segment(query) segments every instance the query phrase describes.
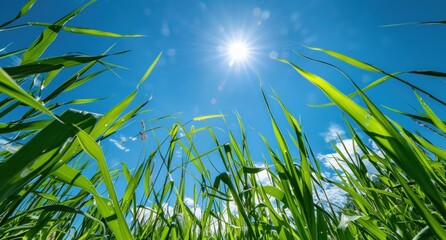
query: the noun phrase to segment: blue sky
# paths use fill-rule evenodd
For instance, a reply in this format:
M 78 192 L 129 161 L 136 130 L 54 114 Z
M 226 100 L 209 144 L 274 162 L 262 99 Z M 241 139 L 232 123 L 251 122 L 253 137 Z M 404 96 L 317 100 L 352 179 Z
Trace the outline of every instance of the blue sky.
M 428 70 L 445 71 L 446 53 L 446 32 L 443 25 L 384 27 L 379 26 L 395 23 L 443 20 L 446 2 L 441 0 L 424 1 L 408 0 L 378 1 L 317 0 L 225 1 L 98 0 L 66 25 L 124 33 L 136 33 L 146 35 L 141 38 L 117 39 L 62 33 L 43 56 L 51 56 L 69 51 L 95 55 L 115 44 L 114 51 L 131 50 L 128 54 L 110 57 L 108 61 L 128 67 L 128 70 L 116 69 L 119 78 L 111 73 L 104 74 L 75 94 L 84 97 L 111 97 L 103 102 L 84 107 L 89 111 L 103 112 L 131 92 L 149 65 L 162 50 L 163 56 L 153 73 L 141 88 L 140 99 L 154 97 L 148 108 L 153 111 L 136 119 L 134 124 L 112 138 L 107 147 L 107 156 L 110 162 L 126 161 L 130 165 L 138 159 L 142 144 L 128 138 L 137 134 L 140 129 L 139 121 L 180 112 L 179 118 L 185 122 L 197 116 L 221 113 L 226 114 L 231 128 L 237 124 L 234 112 L 238 112 L 246 125 L 251 143 L 251 153 L 262 162 L 261 155 L 264 150 L 258 132 L 273 137 L 268 116 L 261 94 L 260 82 L 268 95 L 272 95 L 271 87 L 277 92 L 288 108 L 299 119 L 314 149 L 322 158 L 332 151 L 326 137 L 335 131 L 345 131 L 343 116 L 336 107 L 322 108 L 311 108 L 308 104 L 326 103 L 327 99 L 319 90 L 297 74 L 292 68 L 270 57 L 279 57 L 288 59 L 308 70 L 320 75 L 346 93 L 350 93 L 354 88 L 348 81 L 331 69 L 303 59 L 294 54 L 293 50 L 323 60 L 329 60 L 346 70 L 358 85 L 365 86 L 381 76 L 354 69 L 321 53 L 307 50 L 302 45 L 320 47 L 340 52 L 375 65 L 389 72 L 415 70 Z M 395 81 L 390 81 L 375 89 L 368 91 L 369 96 L 379 105 L 384 105 L 414 113 L 412 106 L 420 109 L 411 90 Z M 32 21 L 53 22 L 87 1 L 64 1 L 48 0 L 37 2 L 28 15 L 18 22 Z M 42 29 L 37 27 L 20 29 L 0 33 L 0 48 L 12 43 L 9 49 L 19 49 L 29 46 Z M 407 76 L 408 81 L 439 96 L 444 92 L 445 80 Z M 249 48 L 246 60 L 232 63 L 228 52 L 232 42 L 242 42 Z M 4 21 L 14 16 L 24 1 L 1 1 L 0 6 L 0 19 Z M 210 120 L 194 124 L 224 126 L 221 120 Z M 9 59 L 1 66 L 18 64 L 14 59 Z M 124 145 L 112 144 L 123 139 L 127 140 Z M 278 105 L 271 101 L 274 109 L 279 110 Z M 390 116 L 398 118 L 395 114 L 387 112 Z M 427 101 L 435 107 L 436 102 Z

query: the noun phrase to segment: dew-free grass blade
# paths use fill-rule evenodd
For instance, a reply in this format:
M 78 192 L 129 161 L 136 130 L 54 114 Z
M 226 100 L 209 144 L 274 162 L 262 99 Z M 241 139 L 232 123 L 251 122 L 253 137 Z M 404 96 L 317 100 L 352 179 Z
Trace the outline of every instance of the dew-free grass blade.
M 407 132 L 408 135 L 411 136 L 414 140 L 420 144 L 425 148 L 436 155 L 437 156 L 444 160 L 446 160 L 446 150 L 439 147 L 435 145 L 428 141 L 420 135 L 409 133 L 411 132 Z
M 433 173 L 429 170 L 429 166 L 426 164 L 426 160 L 418 151 L 413 144 L 409 145 L 410 141 L 402 136 L 393 125 L 376 107 L 363 93 L 355 84 L 355 86 L 363 99 L 370 110 L 370 113 L 352 101 L 351 99 L 344 95 L 330 84 L 318 76 L 302 69 L 290 62 L 285 60 L 279 60 L 290 65 L 304 77 L 317 86 L 334 102 L 346 113 L 355 120 L 355 121 L 378 145 L 382 149 L 410 176 L 416 181 L 429 196 L 439 209 L 440 213 L 444 211 L 444 204 L 439 201 L 441 198 L 439 191 L 430 179 Z M 445 236 L 446 232 L 444 229 L 440 231 L 439 224 L 432 216 L 425 211 L 425 207 L 419 205 L 420 199 L 411 192 L 411 199 L 422 212 L 426 220 L 436 231 L 439 236 Z M 405 191 L 411 191 L 407 188 Z M 408 159 L 412 160 L 409 163 Z
M 416 91 L 415 94 L 418 100 L 430 119 L 437 128 L 444 133 L 446 133 L 446 125 L 433 111 L 424 101 Z
M 0 69 L 0 92 L 2 92 L 16 99 L 21 102 L 41 111 L 51 116 L 56 119 L 58 118 L 42 104 L 35 99 L 21 88 L 1 67 Z
M 25 3 L 22 7 L 20 11 L 16 16 L 16 17 L 0 25 L 0 29 L 8 25 L 16 20 L 20 18 L 28 12 L 32 7 L 36 1 L 37 0 L 29 0 L 29 1 Z
M 65 92 L 72 90 L 76 88 L 94 78 L 100 74 L 104 72 L 108 71 L 108 69 L 104 69 L 97 71 L 86 76 L 82 78 L 78 78 L 77 80 L 72 83 L 68 85 L 67 86 L 64 91 Z
M 28 63 L 19 66 L 13 67 L 8 67 L 3 69 L 12 77 L 15 78 L 22 78 L 31 75 L 35 74 L 48 72 L 64 68 L 72 67 L 91 62 L 96 61 L 107 56 L 108 55 L 94 56 L 73 55 L 71 56 L 54 57 L 34 61 L 26 62 Z M 125 52 L 120 52 L 120 54 Z
M 71 90 L 77 87 L 90 80 L 98 74 L 102 73 L 102 71 L 97 72 L 89 75 L 81 79 L 79 78 L 82 76 L 96 64 L 99 59 L 110 55 L 106 54 L 111 50 L 112 46 L 105 51 L 102 55 L 96 56 L 98 59 L 84 62 L 88 63 L 78 71 L 71 76 L 62 84 L 52 92 L 42 101 L 47 102 L 64 92 Z M 42 86 L 45 87 L 52 81 L 53 74 L 57 74 L 62 69 L 58 69 L 48 73 L 50 78 L 43 81 Z M 125 52 L 115 53 L 120 54 Z
M 133 100 L 135 97 L 138 91 L 139 86 L 145 81 L 152 71 L 156 65 L 161 56 L 161 52 L 157 57 L 152 63 L 144 75 L 140 80 L 135 91 L 134 91 L 104 115 L 99 121 L 97 125 L 92 131 L 91 135 L 95 137 L 97 137 L 105 131 L 118 117 L 127 107 Z
M 409 71 L 408 73 L 423 75 L 435 77 L 442 77 L 442 78 L 446 77 L 446 73 L 444 72 L 435 71 L 427 70 L 420 70 L 416 71 Z
M 393 73 L 389 75 L 387 75 L 376 80 L 360 90 L 363 91 L 363 92 L 368 90 L 388 80 L 388 79 L 398 75 L 402 73 L 400 72 L 396 72 L 398 73 Z M 332 106 L 336 105 L 335 103 L 331 102 L 332 103 L 318 104 L 311 104 L 308 106 L 315 107 L 321 107 Z M 354 98 L 353 97 L 358 95 L 360 93 L 356 92 L 353 92 L 353 93 L 346 95 L 350 98 Z
M 433 21 L 415 22 L 403 23 L 389 24 L 383 25 L 380 27 L 393 27 L 409 25 L 433 25 L 442 24 L 446 24 L 446 20 L 441 20 L 439 21 Z
M 97 142 L 88 134 L 82 130 L 78 128 L 77 136 L 80 144 L 83 150 L 89 155 L 97 161 L 100 170 L 107 189 L 109 195 L 112 200 L 113 210 L 114 208 L 119 223 L 120 229 L 125 239 L 133 239 L 133 237 L 121 211 L 120 204 L 118 200 L 113 182 L 103 153 L 101 148 Z
M 69 26 L 65 26 L 61 25 L 57 27 L 61 27 L 62 31 L 65 31 L 73 33 L 90 35 L 97 36 L 106 37 L 125 38 L 138 37 L 142 37 L 145 35 L 137 34 L 120 34 L 112 32 L 105 31 L 93 29 L 76 27 Z M 30 26 L 38 26 L 49 27 L 56 26 L 55 24 L 51 24 L 39 22 L 28 22 L 29 27 Z
M 217 118 L 224 118 L 224 115 L 222 114 L 213 114 L 215 115 L 211 115 L 199 116 L 192 119 L 195 121 L 200 121 L 208 119 Z
M 22 50 L 17 50 L 12 52 L 0 54 L 0 59 L 9 57 L 23 52 L 27 50 L 25 49 L 20 49 Z
M 3 176 L 0 180 L 0 202 L 7 198 L 18 191 L 27 183 L 44 171 L 50 168 L 59 161 L 59 159 L 66 151 L 76 133 L 69 124 L 75 124 L 84 129 L 89 128 L 97 121 L 92 115 L 73 111 L 68 111 L 61 115 L 61 119 L 64 123 L 55 120 L 42 130 L 8 159 L 5 159 L 0 167 L 0 175 Z
M 323 52 L 329 55 L 346 63 L 361 69 L 368 71 L 375 72 L 379 72 L 386 75 L 389 75 L 394 79 L 416 90 L 425 94 L 434 100 L 440 103 L 445 106 L 446 106 L 446 102 L 433 95 L 429 92 L 418 87 L 405 80 L 404 80 L 399 77 L 395 75 L 390 74 L 383 70 L 377 67 L 359 60 L 358 60 L 337 52 L 321 48 L 307 47 L 308 48 L 312 50 L 319 51 Z
M 114 133 L 123 127 L 128 121 L 129 120 L 136 116 L 139 111 L 150 102 L 148 101 L 145 102 L 139 105 L 122 116 L 115 122 L 104 132 L 103 137 L 106 137 Z
M 325 49 L 313 47 L 306 47 L 312 50 L 319 51 L 321 51 L 336 58 L 345 62 L 349 64 L 364 70 L 374 72 L 382 72 L 382 70 L 368 63 L 366 63 L 362 61 L 357 60 L 346 55 L 333 51 Z
M 101 196 L 97 191 L 95 187 L 92 182 L 78 171 L 68 165 L 64 164 L 58 169 L 54 172 L 51 175 L 58 180 L 74 186 L 76 186 L 89 193 L 93 195 L 94 199 L 94 202 L 103 218 L 104 218 L 111 231 L 115 234 L 116 238 L 121 240 L 129 239 L 133 239 L 131 234 L 124 229 L 128 228 L 127 223 L 120 221 L 115 211 L 120 206 L 113 206 L 109 200 Z M 125 224 L 124 226 L 121 224 Z
M 10 133 L 15 132 L 29 131 L 36 130 L 40 130 L 47 126 L 52 120 L 39 120 L 37 121 L 28 122 L 22 123 L 15 123 L 17 124 L 11 123 L 0 123 L 0 134 Z
M 47 48 L 56 38 L 61 29 L 61 26 L 65 25 L 68 21 L 74 17 L 79 13 L 85 8 L 97 0 L 92 0 L 79 8 L 65 16 L 43 31 L 41 35 L 37 38 L 25 52 L 22 57 L 22 64 L 28 63 L 37 59 L 44 53 Z

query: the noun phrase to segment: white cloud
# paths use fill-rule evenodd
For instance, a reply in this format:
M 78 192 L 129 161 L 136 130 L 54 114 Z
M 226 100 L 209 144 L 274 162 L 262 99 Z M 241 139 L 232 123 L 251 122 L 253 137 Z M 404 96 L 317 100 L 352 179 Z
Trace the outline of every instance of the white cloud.
M 119 141 L 115 139 L 110 138 L 109 141 L 113 143 L 117 148 L 126 152 L 128 152 L 131 150 L 127 148 L 123 145 L 124 142 L 123 141 Z
M 344 136 L 345 132 L 339 125 L 332 123 L 331 123 L 329 128 L 327 132 L 322 133 L 319 135 L 323 136 L 325 141 L 328 142 L 334 141 L 338 141 L 338 135 L 342 137 Z
M 233 201 L 229 201 L 228 203 L 230 212 L 234 215 L 238 215 L 238 208 L 235 202 Z
M 139 207 L 137 208 L 136 217 L 137 221 L 141 224 L 143 224 L 152 219 L 156 216 L 156 211 L 151 208 L 147 207 Z
M 194 205 L 194 200 L 192 198 L 186 197 L 184 200 L 185 205 L 189 207 L 193 207 Z
M 130 141 L 136 141 L 137 139 L 137 138 L 132 136 L 128 137 L 125 136 L 121 134 L 120 136 L 119 134 L 119 140 L 118 140 L 111 138 L 108 140 L 111 142 L 119 149 L 125 151 L 125 152 L 129 152 L 131 150 L 125 146 L 124 147 L 125 142 Z
M 351 159 L 355 159 L 355 153 L 360 154 L 358 155 L 363 155 L 362 151 L 359 148 L 353 139 L 343 139 L 341 143 L 339 140 L 334 145 L 339 149 L 340 153 L 336 152 L 331 153 L 327 154 L 317 154 L 317 158 L 322 161 L 325 167 L 332 168 L 336 169 L 340 171 L 344 171 L 343 169 L 350 173 L 352 173 L 347 164 L 342 158 L 341 154 L 349 160 Z
M 348 166 L 347 161 L 352 162 L 357 165 L 357 161 L 362 161 L 366 168 L 370 179 L 377 172 L 373 165 L 367 160 L 357 159 L 365 154 L 362 151 L 354 140 L 350 138 L 345 138 L 345 132 L 342 128 L 335 124 L 331 124 L 328 131 L 322 134 L 321 135 L 326 142 L 333 142 L 339 152 L 334 152 L 326 154 L 317 153 L 317 158 L 323 163 L 325 167 L 339 171 L 339 175 L 329 171 L 325 171 L 322 175 L 325 177 L 335 181 L 340 182 L 342 177 L 346 174 L 351 174 L 352 170 Z M 327 195 L 326 198 L 320 186 L 315 189 L 322 201 L 328 201 L 331 203 L 342 206 L 346 198 L 344 191 L 333 184 L 323 182 L 322 187 Z M 379 155 L 383 156 L 377 145 L 373 141 L 369 140 L 372 150 Z M 342 142 L 339 140 L 338 135 L 342 138 Z M 342 154 L 346 159 L 346 161 L 341 157 Z M 314 201 L 317 201 L 316 197 Z
M 200 206 L 196 205 L 193 199 L 192 198 L 186 197 L 184 200 L 185 205 L 191 210 L 198 219 L 201 219 L 202 215 L 202 210 Z
M 344 168 L 346 172 L 351 173 L 351 170 L 348 165 L 341 156 L 341 154 L 349 161 L 354 161 L 353 163 L 358 164 L 356 161 L 362 161 L 362 162 L 370 173 L 376 173 L 376 170 L 370 162 L 371 161 L 357 159 L 357 155 L 360 157 L 364 155 L 362 151 L 354 140 L 350 138 L 345 138 L 345 131 L 339 126 L 335 124 L 331 124 L 328 131 L 321 134 L 326 142 L 334 142 L 335 145 L 339 152 L 334 152 L 326 154 L 317 154 L 318 159 L 323 162 L 324 166 L 329 168 L 333 168 L 340 171 L 344 171 Z M 373 141 L 369 140 L 372 146 L 372 150 L 376 153 L 382 156 L 382 154 L 377 146 Z M 341 137 L 342 141 L 338 138 L 338 134 Z
M 264 170 L 260 172 L 255 174 L 256 177 L 258 182 L 262 184 L 263 186 L 272 185 L 271 177 L 268 171 L 266 170 Z M 255 164 L 256 167 L 261 168 L 265 168 L 265 165 L 263 164 Z
M 173 216 L 174 212 L 173 206 L 172 208 L 168 203 L 164 203 L 162 206 L 163 211 L 165 216 L 169 217 Z
M 180 138 L 185 136 L 185 134 L 183 128 L 180 128 L 178 132 L 179 134 L 179 136 Z

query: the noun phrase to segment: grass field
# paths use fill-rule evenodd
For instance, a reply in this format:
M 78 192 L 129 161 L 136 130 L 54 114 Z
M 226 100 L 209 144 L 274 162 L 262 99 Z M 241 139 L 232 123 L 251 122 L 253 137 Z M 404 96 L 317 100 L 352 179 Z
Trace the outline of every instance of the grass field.
M 94 102 L 101 99 L 79 99 L 70 95 L 70 91 L 97 77 L 100 73 L 119 67 L 106 61 L 108 55 L 126 54 L 105 52 L 99 56 L 69 55 L 40 58 L 61 31 L 99 36 L 116 37 L 138 37 L 90 29 L 64 26 L 72 18 L 91 2 L 52 24 L 30 23 L 32 25 L 45 27 L 41 35 L 26 49 L 0 51 L 0 59 L 16 56 L 21 58 L 20 65 L 0 68 L 0 130 L 2 145 L 0 152 L 0 239 L 283 239 L 446 239 L 446 171 L 445 167 L 446 153 L 436 142 L 443 141 L 446 136 L 446 122 L 438 117 L 436 112 L 445 110 L 444 96 L 434 96 L 404 80 L 405 75 L 416 75 L 421 78 L 446 77 L 446 73 L 430 71 L 416 71 L 389 73 L 379 68 L 330 50 L 311 48 L 359 69 L 382 74 L 382 78 L 361 89 L 339 68 L 331 63 L 319 61 L 313 62 L 337 69 L 356 87 L 356 92 L 350 95 L 341 92 L 324 79 L 285 59 L 278 59 L 316 86 L 337 106 L 344 112 L 349 134 L 355 146 L 354 152 L 347 152 L 342 140 L 335 147 L 335 160 L 343 170 L 328 178 L 321 169 L 320 163 L 295 116 L 290 113 L 277 94 L 272 101 L 261 88 L 275 139 L 262 138 L 266 154 L 263 166 L 256 165 L 250 155 L 250 143 L 246 136 L 243 120 L 238 116 L 238 132 L 234 133 L 228 127 L 224 142 L 211 126 L 195 128 L 177 121 L 172 127 L 168 126 L 168 134 L 158 137 L 157 130 L 147 129 L 140 136 L 142 140 L 147 136 L 157 139 L 156 146 L 145 149 L 136 169 L 130 170 L 123 161 L 119 170 L 111 169 L 98 142 L 111 136 L 142 111 L 148 102 L 130 108 L 138 93 L 138 86 L 144 82 L 162 56 L 158 56 L 148 68 L 133 92 L 108 111 L 100 115 L 68 108 L 82 109 L 82 104 Z M 379 88 L 383 81 L 398 81 L 402 87 L 413 89 L 413 98 L 418 100 L 419 113 L 413 114 L 392 110 L 416 122 L 421 130 L 436 134 L 435 139 L 428 139 L 420 131 L 410 131 L 384 114 L 382 108 L 375 105 L 366 95 L 368 88 Z M 344 190 L 349 201 L 341 207 L 332 202 L 325 191 L 328 185 Z M 207 151 L 199 151 L 194 141 L 196 135 L 205 135 L 213 146 Z M 3 30 L 14 25 L 14 21 L 27 13 L 35 1 L 29 0 L 15 19 L 0 25 Z M 186 178 L 195 177 L 194 199 L 185 198 Z M 224 165 L 220 175 L 211 175 L 208 156 Z M 123 194 L 117 193 L 114 183 L 119 176 L 125 179 L 126 187 Z M 180 149 L 183 156 L 183 166 L 173 165 L 174 153 Z M 215 118 L 225 121 L 223 114 L 196 117 L 193 121 Z M 52 81 L 63 76 L 66 69 L 76 69 L 74 74 L 58 81 Z M 288 121 L 288 126 L 279 126 L 275 119 L 284 116 Z M 163 172 L 154 167 L 154 158 L 162 159 Z M 18 118 L 3 123 L 4 116 L 12 113 Z M 71 101 L 61 103 L 58 99 L 62 95 L 71 97 Z M 36 77 L 43 78 L 39 86 L 34 86 Z M 435 102 L 440 108 L 431 108 L 427 102 Z M 353 101 L 352 96 L 360 96 L 361 103 Z M 274 111 L 272 105 L 279 106 L 281 111 Z M 172 173 L 182 178 L 172 180 Z M 263 176 L 269 181 L 260 181 L 259 176 Z M 191 168 L 199 174 L 190 174 Z M 309 62 L 314 59 L 304 56 Z

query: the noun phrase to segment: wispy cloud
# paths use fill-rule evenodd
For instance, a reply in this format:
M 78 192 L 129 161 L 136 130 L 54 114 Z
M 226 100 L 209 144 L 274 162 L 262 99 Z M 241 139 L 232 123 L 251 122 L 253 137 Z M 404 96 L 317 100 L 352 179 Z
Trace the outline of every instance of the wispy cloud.
M 126 152 L 128 152 L 131 150 L 125 146 L 124 147 L 125 142 L 130 141 L 135 141 L 138 139 L 135 137 L 125 137 L 124 135 L 120 135 L 118 140 L 111 138 L 108 140 L 113 143 L 117 148 Z
M 338 134 L 341 138 L 345 135 L 345 131 L 338 125 L 333 123 L 331 123 L 329 127 L 328 131 L 320 134 L 324 138 L 325 142 L 338 141 Z

